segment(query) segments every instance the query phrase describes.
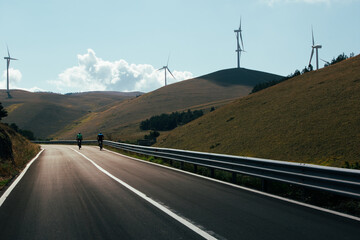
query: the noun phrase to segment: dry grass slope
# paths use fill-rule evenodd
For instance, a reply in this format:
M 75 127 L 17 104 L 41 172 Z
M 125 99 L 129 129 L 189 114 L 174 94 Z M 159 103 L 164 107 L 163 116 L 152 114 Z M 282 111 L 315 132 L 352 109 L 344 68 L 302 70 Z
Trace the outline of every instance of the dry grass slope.
M 17 133 L 6 125 L 0 123 L 0 147 L 1 151 L 0 156 L 0 189 L 13 177 L 18 174 L 33 157 L 39 152 L 40 148 L 38 145 L 30 143 L 27 139 Z
M 256 84 L 263 81 L 272 80 L 281 78 L 281 76 L 267 73 L 244 69 L 229 69 L 220 71 L 201 77 L 184 81 L 166 86 L 139 97 L 120 102 L 106 109 L 100 113 L 89 113 L 87 117 L 77 120 L 78 124 L 69 124 L 65 130 L 58 131 L 54 136 L 60 139 L 72 139 L 78 130 L 84 133 L 85 138 L 94 138 L 99 131 L 103 132 L 106 138 L 111 138 L 115 140 L 135 140 L 143 137 L 145 133 L 139 130 L 139 123 L 149 117 L 164 113 L 168 113 L 190 109 L 209 109 L 213 106 L 221 106 L 239 97 L 248 95 Z
M 351 163 L 360 162 L 360 55 L 329 67 L 305 74 L 254 94 L 239 99 L 187 125 L 176 129 L 160 139 L 157 146 L 249 156 L 335 166 L 343 166 L 345 161 Z

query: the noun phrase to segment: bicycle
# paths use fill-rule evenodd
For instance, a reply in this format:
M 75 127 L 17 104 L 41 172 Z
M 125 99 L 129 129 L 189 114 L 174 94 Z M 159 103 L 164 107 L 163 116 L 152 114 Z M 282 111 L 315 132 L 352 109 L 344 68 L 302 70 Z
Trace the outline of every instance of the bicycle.
M 78 146 L 80 151 L 81 147 L 81 140 L 77 140 Z
M 100 152 L 102 150 L 103 146 L 103 141 L 98 141 L 99 146 L 100 148 Z

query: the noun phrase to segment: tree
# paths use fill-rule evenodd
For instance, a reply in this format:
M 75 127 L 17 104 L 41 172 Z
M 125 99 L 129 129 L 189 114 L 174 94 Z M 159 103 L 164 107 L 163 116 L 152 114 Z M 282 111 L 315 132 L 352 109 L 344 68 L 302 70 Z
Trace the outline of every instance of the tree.
M 35 137 L 33 132 L 29 130 L 20 130 L 19 133 L 23 136 L 29 140 L 35 140 Z
M 17 132 L 29 140 L 35 140 L 35 137 L 33 132 L 29 130 L 24 130 L 19 128 L 15 123 L 11 123 L 10 126 L 13 130 Z
M 309 63 L 308 69 L 309 71 L 313 71 L 313 66 L 310 64 Z
M 141 122 L 140 125 L 140 129 L 143 130 L 169 131 L 177 127 L 177 126 L 184 125 L 190 122 L 203 115 L 203 111 L 201 110 L 195 110 L 193 113 L 190 109 L 186 112 L 173 112 L 170 114 L 164 114 L 153 116 L 151 118 Z
M 19 132 L 19 128 L 15 123 L 11 123 L 10 126 L 14 131 Z
M 336 59 L 334 58 L 333 58 L 330 65 L 332 65 L 342 61 L 348 59 L 348 56 L 344 53 L 340 54 Z
M 150 140 L 155 139 L 160 136 L 160 133 L 157 131 L 150 131 L 150 134 L 149 135 L 145 135 L 144 138 L 145 139 L 149 139 Z
M 299 70 L 295 70 L 295 71 L 293 75 L 294 77 L 297 76 L 301 75 L 300 71 Z
M 7 112 L 3 107 L 0 101 L 0 120 L 5 117 L 8 116 Z

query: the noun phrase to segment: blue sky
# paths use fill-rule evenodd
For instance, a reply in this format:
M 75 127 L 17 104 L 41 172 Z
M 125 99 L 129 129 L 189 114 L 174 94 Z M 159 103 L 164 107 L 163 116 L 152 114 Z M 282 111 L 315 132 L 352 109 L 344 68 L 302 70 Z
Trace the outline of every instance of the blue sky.
M 31 90 L 41 90 L 62 93 L 96 90 L 137 91 L 152 91 L 164 85 L 164 73 L 156 70 L 165 65 L 170 54 L 169 68 L 177 79 L 168 76 L 168 82 L 172 83 L 223 69 L 236 67 L 236 38 L 233 30 L 238 28 L 241 15 L 245 53 L 241 56 L 241 67 L 283 75 L 288 75 L 297 69 L 301 70 L 308 64 L 311 51 L 311 26 L 313 26 L 315 42 L 324 46 L 319 51 L 319 57 L 329 61 L 343 52 L 348 55 L 352 52 L 356 55 L 360 53 L 360 0 L 171 0 L 134 0 L 130 1 L 114 0 L 36 0 L 30 1 L 22 0 L 0 1 L 0 53 L 7 57 L 6 43 L 9 48 L 11 56 L 20 60 L 11 62 L 11 70 L 10 87 Z M 6 60 L 0 63 L 0 89 L 6 88 Z

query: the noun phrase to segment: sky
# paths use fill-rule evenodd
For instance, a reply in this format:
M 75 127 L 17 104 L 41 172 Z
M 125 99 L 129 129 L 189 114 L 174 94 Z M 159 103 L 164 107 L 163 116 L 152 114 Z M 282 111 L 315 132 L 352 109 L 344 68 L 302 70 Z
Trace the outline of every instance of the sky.
M 7 57 L 7 45 L 11 56 L 20 60 L 10 62 L 10 89 L 22 89 L 30 91 L 48 91 L 58 93 L 93 91 L 136 91 L 149 92 L 164 86 L 164 70 L 157 71 L 167 64 L 175 78 L 167 73 L 167 80 L 169 84 L 214 72 L 219 70 L 233 68 L 237 66 L 235 29 L 239 28 L 241 17 L 242 33 L 245 52 L 241 56 L 241 67 L 286 76 L 292 73 L 297 69 L 301 70 L 309 64 L 312 42 L 311 30 L 313 26 L 315 43 L 323 45 L 319 52 L 319 58 L 330 61 L 341 53 L 358 55 L 360 51 L 360 0 L 159 0 L 31 0 L 0 0 L 0 54 Z M 0 89 L 6 89 L 6 60 L 0 61 Z M 315 57 L 311 63 L 315 66 Z M 319 67 L 323 67 L 322 60 Z

